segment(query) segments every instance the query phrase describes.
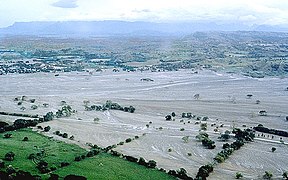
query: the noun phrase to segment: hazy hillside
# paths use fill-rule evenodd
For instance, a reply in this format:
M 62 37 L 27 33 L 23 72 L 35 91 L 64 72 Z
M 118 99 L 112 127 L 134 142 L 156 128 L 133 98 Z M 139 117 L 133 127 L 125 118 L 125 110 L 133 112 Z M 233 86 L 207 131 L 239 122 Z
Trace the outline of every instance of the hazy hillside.
M 116 35 L 183 35 L 190 34 L 197 31 L 235 31 L 242 30 L 246 31 L 253 30 L 257 30 L 258 27 L 251 27 L 241 24 L 236 24 L 232 23 L 226 24 L 219 24 L 212 22 L 192 22 L 162 23 L 146 22 L 138 21 L 134 22 L 120 21 L 72 21 L 56 22 L 50 21 L 52 22 L 17 22 L 10 26 L 5 28 L 0 29 L 0 33 L 3 35 L 36 35 L 77 36 L 87 36 L 99 35 L 103 36 Z M 272 30 L 277 31 L 277 26 Z M 264 27 L 260 27 L 259 30 L 263 30 Z M 283 28 L 280 30 L 283 31 Z

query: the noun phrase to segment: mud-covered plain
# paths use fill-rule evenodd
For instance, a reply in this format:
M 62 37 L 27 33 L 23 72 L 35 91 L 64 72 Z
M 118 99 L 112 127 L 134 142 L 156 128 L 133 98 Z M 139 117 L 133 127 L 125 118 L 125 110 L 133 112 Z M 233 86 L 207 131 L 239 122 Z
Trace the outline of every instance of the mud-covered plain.
M 287 110 L 288 104 L 288 91 L 284 91 L 288 84 L 287 78 L 263 78 L 259 79 L 230 74 L 221 74 L 210 71 L 201 70 L 196 74 L 190 70 L 185 70 L 170 72 L 114 72 L 107 70 L 102 72 L 60 73 L 58 77 L 54 73 L 20 74 L 11 74 L 0 77 L 0 111 L 43 115 L 50 111 L 56 112 L 61 106 L 61 100 L 72 106 L 77 112 L 68 118 L 56 118 L 52 121 L 43 123 L 40 126 L 51 126 L 51 131 L 46 135 L 71 143 L 75 143 L 83 147 L 87 147 L 87 142 L 104 147 L 118 143 L 128 138 L 139 137 L 131 142 L 117 147 L 116 150 L 124 154 L 157 161 L 157 165 L 166 169 L 178 169 L 182 167 L 186 169 L 189 175 L 195 176 L 199 167 L 213 161 L 213 157 L 221 150 L 223 142 L 218 140 L 219 135 L 227 130 L 232 131 L 233 127 L 246 128 L 253 127 L 261 124 L 267 127 L 282 130 L 288 130 L 288 122 L 284 119 L 288 114 Z M 267 136 L 263 137 L 256 134 L 255 141 L 246 144 L 239 150 L 235 151 L 225 162 L 216 166 L 214 172 L 210 174 L 209 179 L 233 179 L 236 172 L 240 172 L 248 179 L 258 179 L 262 177 L 265 171 L 271 171 L 276 178 L 281 176 L 283 172 L 288 170 L 288 155 L 287 138 L 283 138 L 284 144 L 279 141 L 280 137 L 276 136 L 272 139 Z M 208 126 L 207 131 L 211 139 L 216 142 L 216 148 L 212 150 L 206 149 L 195 138 L 200 129 L 200 120 L 183 118 L 181 116 L 182 112 L 190 112 L 198 117 L 210 117 L 206 122 Z M 108 99 L 125 106 L 133 105 L 136 109 L 134 113 L 129 113 L 115 110 L 101 111 L 85 111 L 83 100 L 91 104 L 104 104 Z M 57 130 L 75 136 L 74 140 L 64 139 L 53 134 Z M 176 112 L 175 121 L 166 121 L 164 117 L 172 112 Z M 20 105 L 15 102 L 13 98 L 26 96 L 27 100 Z M 6 116 L 0 115 L 1 120 L 12 122 L 18 117 Z M 267 111 L 267 116 L 258 116 L 261 110 Z M 182 136 L 189 136 L 187 144 L 182 140 Z M 141 81 L 142 78 L 149 78 L 154 81 Z M 30 109 L 33 104 L 38 105 L 37 109 Z M 272 147 L 278 148 L 275 152 L 271 152 Z M 194 94 L 199 94 L 199 98 L 195 99 Z M 34 103 L 29 102 L 29 99 L 35 99 Z M 218 132 L 213 131 L 218 126 Z M 251 98 L 246 96 L 252 94 Z M 257 99 L 261 103 L 256 103 Z M 100 119 L 95 121 L 95 117 Z M 211 124 L 216 124 L 212 128 Z M 45 102 L 48 106 L 44 107 Z

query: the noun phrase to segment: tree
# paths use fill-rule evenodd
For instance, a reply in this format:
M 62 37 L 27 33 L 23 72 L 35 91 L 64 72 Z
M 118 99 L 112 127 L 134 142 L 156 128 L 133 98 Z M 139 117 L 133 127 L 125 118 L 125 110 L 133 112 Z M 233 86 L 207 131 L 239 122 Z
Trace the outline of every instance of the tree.
M 51 127 L 49 126 L 45 127 L 44 128 L 45 133 L 46 132 L 50 131 Z
M 230 133 L 227 129 L 227 132 L 226 130 L 224 134 L 221 134 L 221 136 L 217 138 L 220 139 L 223 141 L 226 141 L 230 139 Z
M 284 172 L 282 175 L 284 179 L 288 180 L 288 172 Z
M 176 116 L 175 112 L 173 112 L 171 113 L 172 117 L 175 117 Z
M 5 154 L 5 158 L 4 159 L 8 161 L 13 161 L 14 159 L 15 154 L 11 151 L 12 152 L 9 152 Z
M 171 121 L 172 119 L 171 115 L 166 115 L 168 116 L 165 116 L 166 121 Z
M 44 121 L 49 121 L 53 120 L 54 116 L 53 112 L 48 112 L 48 114 L 47 112 L 45 116 L 44 114 Z
M 235 176 L 236 176 L 236 179 L 239 179 L 243 177 L 243 175 L 239 172 L 237 172 Z
M 157 165 L 156 161 L 152 160 L 150 160 L 147 162 L 147 166 L 145 167 L 151 168 L 155 168 Z
M 4 138 L 11 138 L 12 134 L 8 133 L 6 134 L 4 134 Z
M 200 126 L 201 130 L 202 130 L 206 131 L 207 129 L 207 123 L 201 123 Z
M 259 115 L 262 116 L 267 116 L 267 112 L 265 110 L 261 110 L 260 112 L 259 110 Z
M 265 174 L 263 176 L 264 179 L 271 179 L 273 175 L 271 172 L 265 171 Z
M 200 94 L 195 94 L 194 97 L 194 99 L 198 100 L 200 98 Z
M 182 140 L 186 143 L 188 143 L 189 137 L 190 136 L 185 136 L 181 138 L 183 139 Z

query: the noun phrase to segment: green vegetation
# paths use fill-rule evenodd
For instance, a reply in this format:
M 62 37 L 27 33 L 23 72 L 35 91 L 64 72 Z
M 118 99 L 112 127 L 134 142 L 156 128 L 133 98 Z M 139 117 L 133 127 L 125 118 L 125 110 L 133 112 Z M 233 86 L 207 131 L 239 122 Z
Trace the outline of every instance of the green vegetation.
M 69 166 L 60 169 L 55 171 L 55 173 L 60 175 L 60 177 L 64 177 L 72 172 L 75 174 L 84 176 L 91 180 L 96 179 L 108 179 L 112 180 L 123 179 L 135 179 L 133 180 L 140 179 L 144 180 L 147 179 L 175 179 L 168 175 L 155 169 L 149 169 L 143 166 L 138 165 L 135 163 L 130 162 L 108 154 L 102 153 L 98 155 L 91 158 L 87 158 L 80 162 L 74 163 Z
M 31 129 L 21 129 L 16 131 L 11 131 L 11 138 L 4 138 L 2 135 L 2 139 L 0 142 L 1 149 L 0 150 L 0 171 L 12 172 L 21 170 L 29 172 L 33 175 L 40 175 L 44 179 L 48 179 L 49 175 L 40 173 L 46 173 L 50 171 L 54 174 L 58 174 L 62 178 L 68 175 L 73 174 L 87 177 L 89 179 L 167 179 L 174 179 L 174 178 L 165 173 L 161 172 L 154 168 L 156 165 L 156 161 L 151 160 L 147 163 L 155 166 L 149 168 L 125 160 L 95 149 L 88 152 L 78 146 L 54 140 L 50 138 L 32 131 Z M 23 138 L 28 138 L 28 141 L 23 141 Z
M 36 168 L 36 163 L 41 160 L 48 162 L 48 168 L 52 166 L 60 167 L 61 163 L 65 161 L 69 162 L 73 161 L 75 156 L 79 154 L 83 154 L 87 151 L 77 146 L 68 144 L 53 140 L 49 138 L 42 135 L 36 133 L 29 129 L 22 129 L 15 131 L 11 132 L 12 136 L 11 138 L 5 139 L 3 138 L 0 142 L 1 149 L 0 150 L 0 158 L 4 158 L 5 154 L 13 151 L 14 155 L 13 161 L 9 162 L 4 160 L 6 165 L 11 165 L 15 168 L 30 172 L 33 174 L 37 174 L 41 173 Z M 27 159 L 32 154 L 38 157 L 37 160 Z M 23 137 L 28 137 L 30 141 L 23 141 Z

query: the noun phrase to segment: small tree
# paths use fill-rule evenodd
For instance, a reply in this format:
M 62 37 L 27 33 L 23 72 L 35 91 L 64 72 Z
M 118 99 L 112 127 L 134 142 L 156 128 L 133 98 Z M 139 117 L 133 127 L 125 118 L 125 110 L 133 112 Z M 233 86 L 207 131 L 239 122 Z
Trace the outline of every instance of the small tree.
M 265 171 L 265 174 L 263 176 L 264 179 L 271 179 L 273 175 L 271 172 Z
M 175 112 L 173 112 L 171 113 L 172 117 L 175 117 L 176 116 Z
M 51 127 L 49 126 L 45 127 L 44 128 L 45 133 L 46 132 L 50 131 Z
M 6 134 L 4 134 L 4 138 L 11 138 L 12 134 L 8 133 Z
M 282 175 L 284 179 L 288 180 L 288 172 L 284 172 Z
M 189 137 L 190 136 L 185 136 L 181 138 L 183 139 L 182 140 L 186 143 L 188 143 Z
M 168 116 L 165 116 L 166 121 L 171 121 L 172 119 L 171 115 L 166 115 Z
M 274 148 L 273 146 L 271 149 L 272 152 L 275 152 L 276 150 L 275 146 Z
M 244 176 L 239 172 L 237 172 L 235 176 L 236 176 L 236 179 L 240 179 Z
M 14 159 L 15 154 L 11 151 L 11 152 L 6 153 L 5 158 L 4 159 L 8 161 L 13 161 Z

